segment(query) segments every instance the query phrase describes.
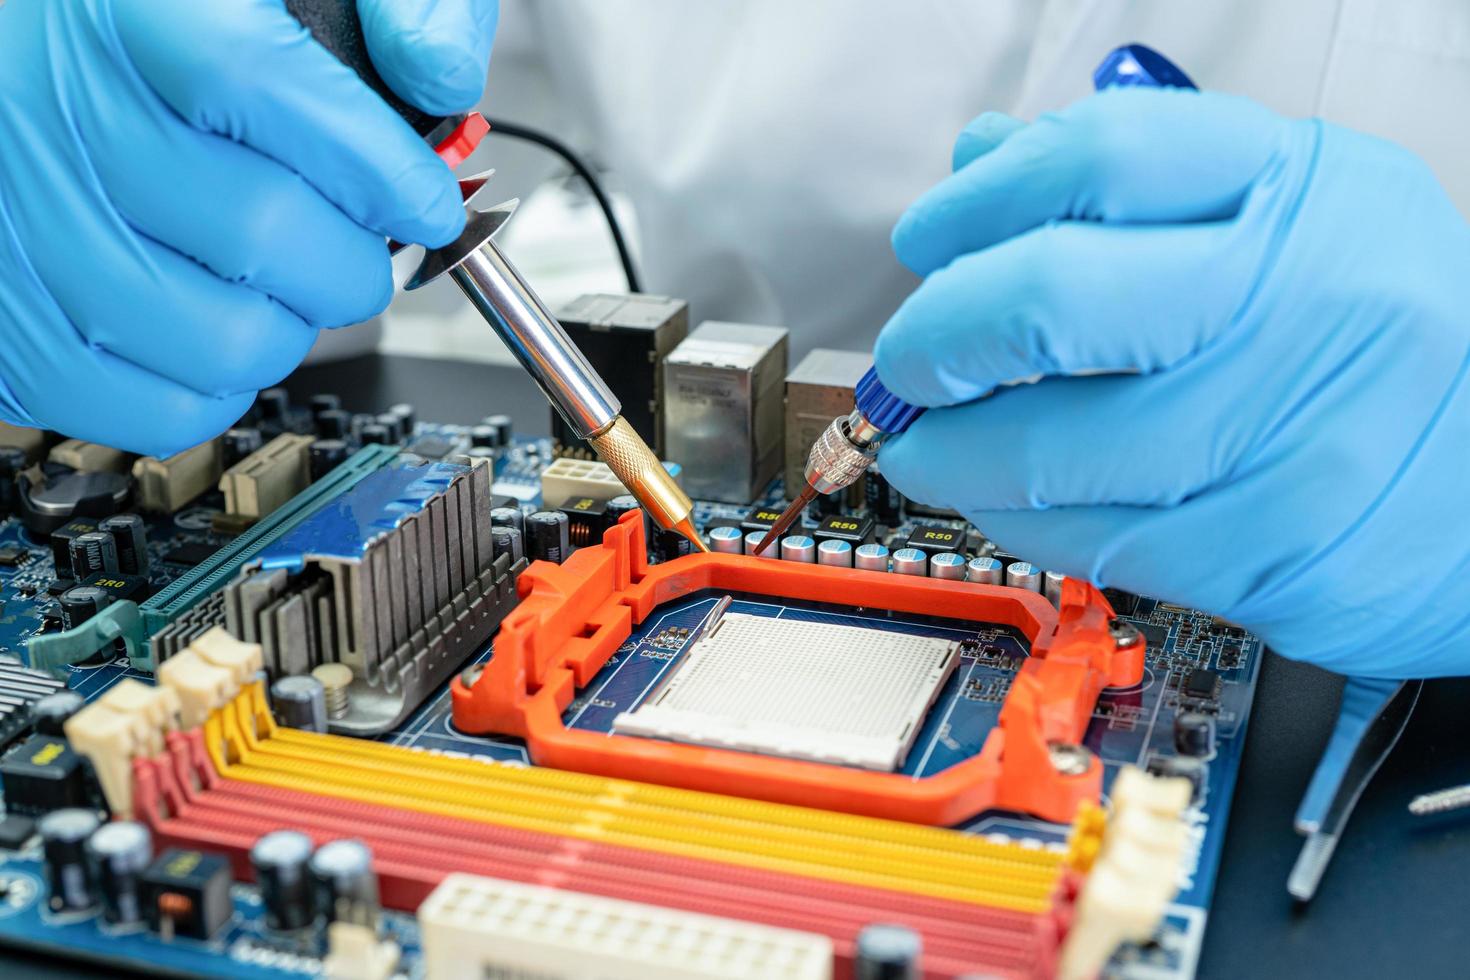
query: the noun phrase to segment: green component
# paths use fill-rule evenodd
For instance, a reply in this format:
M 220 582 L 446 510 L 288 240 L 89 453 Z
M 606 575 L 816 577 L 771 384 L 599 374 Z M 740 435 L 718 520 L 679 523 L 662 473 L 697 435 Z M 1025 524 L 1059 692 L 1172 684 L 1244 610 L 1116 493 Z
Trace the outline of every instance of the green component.
M 141 604 L 143 637 L 151 636 L 231 581 L 246 563 L 325 504 L 399 456 L 399 446 L 369 445 L 363 448 L 203 562 Z M 144 646 L 135 657 L 130 651 L 134 667 L 150 672 L 153 668 L 151 652 Z
M 135 665 L 147 657 L 148 648 L 139 606 L 131 601 L 123 600 L 104 607 L 100 612 L 80 625 L 60 633 L 30 637 L 26 646 L 30 668 L 47 670 L 60 677 L 66 677 L 66 667 L 92 657 L 105 649 L 116 640 L 122 639 L 126 647 L 127 656 Z

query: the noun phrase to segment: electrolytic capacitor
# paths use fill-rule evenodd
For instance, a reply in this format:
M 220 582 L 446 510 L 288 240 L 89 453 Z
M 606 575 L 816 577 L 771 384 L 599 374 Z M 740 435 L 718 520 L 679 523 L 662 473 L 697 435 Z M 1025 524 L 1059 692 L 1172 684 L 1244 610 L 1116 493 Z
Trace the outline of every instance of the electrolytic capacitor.
M 393 443 L 401 443 L 405 436 L 405 432 L 401 417 L 386 412 L 375 416 L 375 423 L 382 426 L 389 434 L 389 440 Z
M 513 526 L 492 524 L 490 531 L 494 556 L 509 555 L 511 564 L 521 561 L 524 556 L 524 542 L 523 535 Z
M 113 597 L 105 590 L 95 586 L 75 586 L 61 593 L 58 599 L 64 629 L 71 629 L 81 625 L 111 603 Z
M 392 429 L 377 422 L 370 422 L 362 425 L 359 429 L 359 439 L 364 445 L 389 444 L 395 441 Z
M 320 479 L 348 458 L 350 451 L 348 444 L 340 439 L 320 439 L 310 444 L 308 454 L 310 479 L 314 481 Z
M 104 918 L 112 924 L 129 924 L 141 921 L 144 915 L 141 892 L 141 876 L 152 860 L 153 852 L 151 833 L 143 823 L 125 820 L 104 824 L 89 837 L 85 846 L 93 882 L 101 903 Z
M 901 511 L 902 497 L 881 474 L 876 464 L 869 467 L 864 476 L 864 495 L 869 515 L 880 524 L 890 527 L 896 526 L 901 521 Z
M 963 556 L 953 552 L 939 552 L 929 557 L 929 577 L 950 580 L 964 580 L 966 573 L 966 561 Z
M 125 574 L 136 575 L 146 575 L 149 570 L 146 527 L 142 518 L 134 514 L 121 514 L 106 518 L 99 523 L 98 530 L 110 535 L 113 539 L 117 556 L 118 570 Z
M 670 561 L 689 554 L 693 551 L 693 543 L 679 531 L 670 529 L 660 529 L 655 536 L 655 551 L 660 561 Z
M 922 950 L 922 939 L 916 931 L 902 925 L 874 924 L 863 928 L 858 934 L 854 959 L 853 974 L 854 980 L 917 980 L 920 976 L 920 962 Z
M 966 567 L 966 577 L 969 582 L 988 585 L 1003 585 L 1004 568 L 1002 564 L 998 559 L 986 556 L 971 558 Z
M 258 428 L 233 428 L 226 431 L 221 437 L 222 463 L 227 469 L 244 459 L 262 447 L 265 439 Z
M 526 518 L 526 544 L 531 560 L 545 560 L 560 564 L 570 555 L 569 518 L 564 513 L 553 511 L 537 511 Z
M 928 555 L 923 551 L 915 548 L 902 548 L 892 553 L 892 571 L 901 574 L 917 576 L 927 576 Z
M 504 448 L 510 444 L 513 432 L 512 421 L 509 416 L 501 414 L 484 417 L 480 424 L 493 430 L 494 434 L 490 443 L 491 448 Z
M 780 540 L 780 556 L 783 560 L 813 563 L 816 559 L 816 543 L 812 537 L 801 534 L 789 534 Z
M 1006 566 L 1005 573 L 1005 585 L 1035 592 L 1041 592 L 1042 578 L 1040 569 L 1028 562 L 1014 562 Z
M 743 554 L 743 537 L 741 531 L 738 527 L 726 526 L 717 526 L 708 531 L 708 542 L 712 551 L 720 553 L 733 554 Z
M 51 693 L 37 700 L 31 707 L 31 720 L 36 734 L 64 738 L 63 724 L 86 704 L 84 698 L 74 690 L 63 690 Z
M 756 549 L 765 536 L 765 531 L 752 531 L 744 535 L 744 553 L 751 555 L 757 555 Z M 778 545 L 774 545 L 758 556 L 772 558 L 778 557 L 779 549 Z
M 1173 737 L 1176 750 L 1182 755 L 1198 758 L 1206 757 L 1214 753 L 1216 733 L 1215 721 L 1213 717 L 1201 712 L 1185 712 L 1175 716 L 1173 727 Z
M 72 576 L 80 582 L 93 574 L 103 572 L 115 574 L 119 571 L 117 547 L 112 535 L 102 531 L 91 531 L 76 536 L 68 542 L 68 553 Z
M 318 419 L 324 412 L 340 410 L 342 401 L 338 395 L 331 393 L 317 393 L 308 398 L 308 407 L 314 420 Z
M 278 931 L 298 930 L 311 925 L 315 919 L 314 884 L 309 868 L 313 848 L 311 838 L 304 833 L 292 830 L 278 830 L 261 836 L 251 848 L 250 857 L 268 928 Z
M 341 839 L 326 843 L 314 852 L 308 863 L 313 884 L 314 904 L 317 912 L 329 922 L 341 921 L 372 927 L 376 925 L 379 911 L 378 879 L 372 867 L 372 851 L 363 841 L 352 839 Z
M 819 564 L 842 567 L 851 567 L 854 559 L 854 550 L 849 541 L 830 539 L 820 543 L 817 548 L 817 560 Z
M 8 446 L 0 446 L 0 514 L 12 512 L 18 500 L 18 491 L 16 481 L 17 475 L 26 469 L 28 462 L 26 452 L 20 447 Z
M 335 409 L 322 412 L 315 416 L 315 430 L 319 438 L 326 439 L 347 439 L 351 431 L 351 414 L 340 409 Z
M 78 808 L 64 808 L 50 812 L 40 819 L 36 827 L 43 842 L 46 876 L 49 887 L 49 907 L 56 912 L 89 908 L 95 903 L 94 886 L 85 849 L 86 842 L 99 827 L 100 822 L 94 811 Z
M 856 568 L 874 571 L 887 571 L 889 563 L 889 551 L 883 544 L 869 543 L 858 546 L 854 551 L 854 564 Z
M 387 414 L 392 415 L 398 419 L 401 431 L 407 437 L 414 435 L 416 427 L 416 411 L 414 405 L 407 403 L 399 403 L 390 407 Z
M 490 519 L 492 527 L 509 527 L 514 529 L 521 535 L 525 535 L 525 516 L 520 507 L 497 507 L 490 510 Z
M 1046 571 L 1043 575 L 1043 593 L 1053 606 L 1060 608 L 1062 588 L 1066 577 L 1059 572 Z
M 277 722 L 285 727 L 324 734 L 328 729 L 328 722 L 324 686 L 321 681 L 309 675 L 296 675 L 279 678 L 270 686 L 272 712 Z
M 482 448 L 494 449 L 497 436 L 496 430 L 489 426 L 477 425 L 470 428 L 469 433 L 472 446 Z
M 256 416 L 261 422 L 275 423 L 277 428 L 285 420 L 289 407 L 289 394 L 282 388 L 277 387 L 259 391 L 254 406 Z
M 623 515 L 634 510 L 638 510 L 641 506 L 636 498 L 630 494 L 623 494 L 613 498 L 607 502 L 605 512 L 609 526 L 618 522 Z

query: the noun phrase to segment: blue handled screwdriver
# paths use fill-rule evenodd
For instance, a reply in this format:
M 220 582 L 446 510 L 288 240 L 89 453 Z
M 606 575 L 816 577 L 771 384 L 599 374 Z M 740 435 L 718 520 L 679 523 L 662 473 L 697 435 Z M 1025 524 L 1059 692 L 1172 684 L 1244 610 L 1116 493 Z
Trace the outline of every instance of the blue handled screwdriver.
M 851 413 L 833 420 L 814 443 L 803 471 L 806 485 L 782 513 L 754 550 L 759 555 L 780 538 L 817 496 L 835 493 L 855 483 L 873 462 L 884 439 L 902 433 L 921 415 L 924 409 L 910 405 L 888 391 L 871 367 L 860 379 L 854 391 L 855 407 Z M 1109 52 L 1092 75 L 1096 90 L 1125 87 L 1197 88 L 1186 74 L 1165 57 L 1142 44 L 1129 44 Z

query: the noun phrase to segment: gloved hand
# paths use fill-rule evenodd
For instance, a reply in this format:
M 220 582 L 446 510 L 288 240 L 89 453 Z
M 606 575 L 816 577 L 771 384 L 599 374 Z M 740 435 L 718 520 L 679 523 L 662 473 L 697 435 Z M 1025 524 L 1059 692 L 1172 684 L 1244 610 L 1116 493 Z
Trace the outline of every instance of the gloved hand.
M 934 409 L 881 451 L 881 470 L 899 489 L 919 500 L 958 508 L 1003 547 L 1046 568 L 1209 610 L 1256 632 L 1283 654 L 1344 672 L 1388 678 L 1470 673 L 1470 533 L 1464 518 L 1470 475 L 1470 397 L 1465 388 L 1470 339 L 1470 231 L 1423 162 L 1391 144 L 1317 121 L 1290 121 L 1240 98 L 1178 90 L 1104 91 L 1029 126 L 991 115 L 972 124 L 956 149 L 956 173 L 918 200 L 893 232 L 897 255 L 925 280 L 885 327 L 875 349 L 878 374 L 897 396 Z
M 320 328 L 356 323 L 382 310 L 392 294 L 391 268 L 383 237 L 440 246 L 456 237 L 465 219 L 453 175 L 418 135 L 288 15 L 279 0 L 6 0 L 0 14 L 0 419 L 158 456 L 181 450 L 223 431 L 249 408 L 257 390 L 281 379 L 304 357 Z M 436 114 L 467 108 L 480 96 L 496 17 L 496 0 L 359 0 L 368 49 L 385 80 L 407 99 Z

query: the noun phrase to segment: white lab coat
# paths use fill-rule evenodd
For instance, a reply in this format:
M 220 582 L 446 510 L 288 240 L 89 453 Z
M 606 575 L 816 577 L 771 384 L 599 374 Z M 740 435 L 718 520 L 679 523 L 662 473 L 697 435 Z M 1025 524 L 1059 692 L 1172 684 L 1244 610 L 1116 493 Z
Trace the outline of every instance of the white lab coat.
M 974 115 L 993 108 L 1027 119 L 1086 95 L 1093 66 L 1114 45 L 1137 40 L 1161 49 L 1204 87 L 1247 95 L 1288 116 L 1316 116 L 1395 140 L 1426 158 L 1465 215 L 1470 212 L 1470 2 L 1463 0 L 618 0 L 505 0 L 484 110 L 561 134 L 599 164 L 637 209 L 645 289 L 690 299 L 694 323 L 707 318 L 787 325 L 792 329 L 792 362 L 812 346 L 864 348 L 916 281 L 891 255 L 889 230 L 909 201 L 947 173 L 953 136 Z M 481 337 L 484 329 L 447 284 L 397 299 L 384 319 L 421 331 L 456 322 Z M 490 139 L 479 157 L 500 170 L 496 182 L 508 196 L 529 192 L 538 152 Z

